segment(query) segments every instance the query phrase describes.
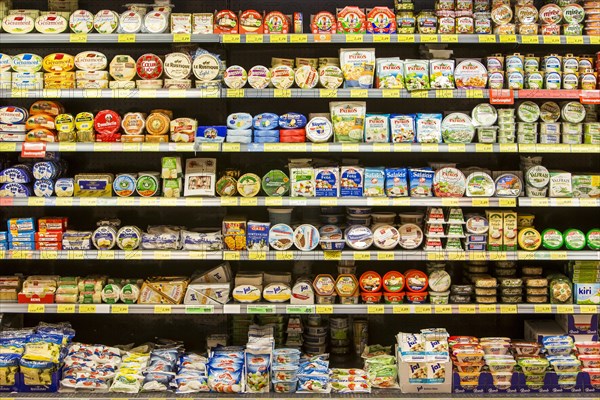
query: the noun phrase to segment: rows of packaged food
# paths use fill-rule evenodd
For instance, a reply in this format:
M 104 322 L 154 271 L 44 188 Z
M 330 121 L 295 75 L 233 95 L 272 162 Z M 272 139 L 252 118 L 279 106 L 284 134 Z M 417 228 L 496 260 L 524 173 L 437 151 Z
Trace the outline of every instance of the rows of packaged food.
M 532 337 L 528 340 L 512 340 L 507 337 L 450 336 L 444 328 L 424 329 L 417 333 L 400 332 L 395 337 L 397 350 L 392 351 L 392 346 L 368 345 L 368 322 L 354 318 L 351 328 L 349 317 L 331 317 L 328 321 L 317 315 L 302 319 L 294 316 L 287 320 L 274 316 L 259 316 L 257 320 L 241 321 L 240 338 L 245 330 L 243 342 L 236 346 L 227 346 L 227 335 L 209 335 L 205 354 L 186 352 L 182 341 L 162 339 L 136 347 L 132 344 L 123 346 L 91 345 L 72 341 L 76 334 L 69 323 L 50 324 L 41 322 L 37 327 L 7 330 L 0 333 L 2 391 L 80 392 L 119 393 L 160 392 L 190 393 L 203 392 L 232 393 L 342 393 L 351 394 L 370 393 L 373 387 L 412 393 L 425 387 L 438 393 L 519 390 L 526 392 L 552 390 L 556 392 L 582 391 L 593 392 L 599 389 L 600 342 L 592 340 L 578 340 L 568 335 L 553 321 L 546 321 L 553 329 L 526 320 L 526 329 Z M 350 343 L 352 335 L 356 353 L 362 357 L 362 368 L 347 369 L 333 367 L 329 353 L 322 352 L 300 351 L 297 346 L 283 347 L 277 343 L 279 334 L 275 329 L 280 325 L 287 329 L 287 336 L 311 337 L 310 332 L 317 332 L 316 338 L 339 337 L 331 341 Z M 597 318 L 589 318 L 591 323 L 597 324 Z
M 429 50 L 422 53 L 423 59 L 401 59 L 397 57 L 376 58 L 376 48 L 341 48 L 337 57 L 322 57 L 272 58 L 270 67 L 256 65 L 248 69 L 239 65 L 226 66 L 220 55 L 199 49 L 188 52 L 173 52 L 163 56 L 147 53 L 135 59 L 128 55 L 117 55 L 109 62 L 105 55 L 97 51 L 83 51 L 74 56 L 66 53 L 54 53 L 44 56 L 28 53 L 14 55 L 0 54 L 0 88 L 28 90 L 46 88 L 61 89 L 86 88 L 139 89 L 175 88 L 188 89 L 193 87 L 192 78 L 196 78 L 196 87 L 219 87 L 223 85 L 232 89 L 240 89 L 248 85 L 255 89 L 288 89 L 296 86 L 302 89 L 321 87 L 329 89 L 354 88 L 406 89 L 410 91 L 429 89 L 470 89 L 475 88 L 504 89 L 577 89 L 592 90 L 597 88 L 597 73 L 600 54 L 579 56 L 551 54 L 541 57 L 534 54 L 495 54 L 482 59 L 452 59 L 452 50 Z
M 583 35 L 594 35 L 598 34 L 600 9 L 595 1 L 585 0 L 582 5 L 577 2 L 566 2 L 562 4 L 547 4 L 538 9 L 532 0 L 513 5 L 506 1 L 465 1 L 444 0 L 435 2 L 435 10 L 424 9 L 416 12 L 412 1 L 395 1 L 395 9 L 385 6 L 366 8 L 351 6 L 336 8 L 335 12 L 320 11 L 305 20 L 312 34 L 392 34 L 396 33 L 449 34 L 497 34 L 548 35 Z M 101 34 L 120 33 L 132 34 L 137 33 L 218 34 L 271 34 L 304 33 L 305 21 L 302 11 L 287 14 L 277 11 L 246 10 L 237 12 L 226 9 L 208 13 L 172 13 L 173 4 L 153 4 L 126 4 L 127 11 L 121 13 L 104 9 L 95 14 L 85 10 L 42 12 L 37 10 L 10 9 L 9 4 L 1 9 L 2 30 L 14 34 L 23 34 L 35 31 L 42 33 L 60 33 L 69 31 L 88 34 L 94 31 Z
M 539 143 L 600 144 L 600 124 L 595 106 L 572 101 L 557 103 L 548 100 L 540 105 L 532 101 L 522 101 L 515 107 L 497 108 L 490 104 L 482 103 L 474 107 L 469 115 L 465 112 L 398 114 L 367 113 L 367 103 L 358 101 L 330 102 L 330 113 L 312 113 L 307 116 L 297 112 L 288 112 L 280 115 L 270 112 L 261 113 L 253 116 L 242 111 L 228 115 L 225 125 L 199 125 L 196 119 L 183 117 L 175 118 L 172 111 L 161 109 L 151 110 L 149 115 L 143 112 L 128 112 L 122 116 L 114 110 L 68 114 L 59 102 L 39 99 L 28 108 L 13 106 L 0 107 L 0 141 L 59 142 L 123 142 L 130 143 L 151 142 L 156 143 L 167 142 L 294 143 L 314 142 L 369 143 L 471 143 L 476 140 L 480 143 Z

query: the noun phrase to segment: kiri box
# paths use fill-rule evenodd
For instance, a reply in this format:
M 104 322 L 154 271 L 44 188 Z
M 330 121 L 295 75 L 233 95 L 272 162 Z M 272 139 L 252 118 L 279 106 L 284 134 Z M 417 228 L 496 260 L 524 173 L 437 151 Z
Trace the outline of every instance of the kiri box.
M 574 300 L 575 304 L 584 305 L 600 305 L 600 283 L 575 283 L 574 286 Z

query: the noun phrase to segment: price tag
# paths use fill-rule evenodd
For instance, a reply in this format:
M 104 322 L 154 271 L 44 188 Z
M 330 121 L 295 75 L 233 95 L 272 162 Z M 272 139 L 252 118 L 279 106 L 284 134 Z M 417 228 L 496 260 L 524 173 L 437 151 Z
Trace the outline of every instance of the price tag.
M 567 260 L 567 252 L 565 251 L 553 251 L 551 252 L 550 253 L 550 259 L 553 260 Z
M 173 35 L 173 42 L 177 42 L 175 43 L 182 42 L 191 42 L 191 35 L 186 33 L 176 33 L 174 34 Z
M 428 98 L 428 91 L 426 90 L 416 90 L 418 91 L 414 91 L 410 92 L 410 97 L 413 98 Z
M 434 143 L 424 143 L 422 144 L 421 145 L 421 151 L 424 152 L 439 152 L 439 145 Z
M 330 150 L 329 143 L 312 143 L 311 146 L 311 148 L 313 152 L 329 152 Z
M 483 90 L 479 89 L 467 89 L 466 92 L 466 97 L 469 98 L 483 98 Z
M 368 98 L 368 96 L 369 94 L 367 89 L 350 89 L 350 97 L 353 98 Z
M 523 251 L 518 251 L 517 254 L 517 259 L 520 260 L 535 260 L 536 258 L 536 254 L 535 252 Z
M 438 42 L 438 37 L 437 35 L 427 34 L 421 34 L 420 37 L 420 42 L 422 43 L 427 42 L 429 43 L 434 42 L 432 43 Z
M 29 313 L 45 313 L 45 305 L 43 304 L 28 304 L 27 311 Z
M 46 199 L 41 197 L 31 197 L 27 199 L 27 205 L 30 206 L 44 206 L 46 202 Z
M 430 261 L 444 261 L 445 259 L 444 253 L 442 252 L 427 252 L 427 260 Z
M 61 197 L 57 197 L 55 202 L 56 206 L 64 206 L 69 207 L 73 206 L 73 198 Z
M 479 43 L 496 43 L 496 35 L 478 35 L 478 39 Z
M 240 43 L 241 39 L 241 36 L 238 34 L 225 34 L 221 36 L 222 40 L 222 43 L 228 44 L 235 43 Z
M 172 255 L 171 251 L 165 250 L 159 250 L 153 252 L 153 259 L 158 260 L 171 260 L 172 256 Z
M 320 89 L 319 92 L 319 96 L 322 98 L 337 98 L 338 96 L 338 91 L 335 89 Z
M 447 253 L 449 262 L 450 261 L 465 261 L 466 259 L 466 253 L 462 251 L 448 251 Z
M 205 251 L 190 251 L 189 250 L 188 255 L 191 259 L 202 260 L 206 259 L 207 257 L 207 252 Z
M 159 152 L 160 150 L 160 143 L 142 143 L 142 151 L 145 152 Z
M 268 197 L 264 199 L 265 205 L 266 206 L 282 206 L 283 204 L 283 199 L 280 197 Z
M 86 43 L 87 41 L 87 34 L 70 34 L 69 39 L 70 42 L 73 43 Z
M 377 252 L 377 260 L 380 261 L 391 261 L 395 260 L 395 254 L 392 252 Z
M 114 260 L 115 258 L 115 252 L 113 251 L 98 251 L 97 255 L 97 259 L 100 260 Z
M 477 207 L 488 207 L 490 206 L 490 202 L 488 198 L 473 198 L 472 201 L 472 206 Z
M 489 92 L 489 100 L 490 104 L 501 105 L 510 105 L 514 104 L 514 93 L 512 89 L 491 89 Z
M 262 34 L 247 34 L 246 36 L 245 34 L 245 39 L 246 43 L 263 43 L 264 39 Z
M 393 314 L 409 314 L 410 312 L 410 306 L 408 305 L 394 305 L 392 309 Z
M 154 307 L 154 314 L 171 314 L 172 312 L 172 306 L 170 305 L 157 305 L 155 306 Z
M 541 304 L 537 305 L 534 305 L 534 313 L 538 314 L 539 313 L 545 314 L 548 313 L 552 313 L 552 306 L 549 304 Z
M 111 306 L 111 313 L 114 314 L 128 314 L 129 312 L 129 305 L 123 304 L 116 304 Z
M 565 198 L 556 198 L 558 199 L 553 199 L 553 204 L 554 202 L 556 206 L 561 207 L 570 207 L 578 205 L 576 203 L 577 199 Z
M 418 314 L 431 314 L 432 312 L 432 306 L 430 305 L 415 305 L 415 313 Z
M 235 261 L 240 260 L 240 253 L 236 251 L 224 251 L 223 254 L 223 260 L 228 261 Z
M 435 314 L 451 314 L 452 312 L 452 306 L 450 305 L 435 305 L 434 308 Z
M 71 314 L 75 313 L 75 305 L 73 304 L 58 304 L 57 307 L 57 313 L 66 313 Z
M 286 313 L 289 314 L 314 314 L 315 312 L 315 307 L 313 306 L 292 306 L 288 305 L 287 307 L 286 305 Z
M 289 37 L 290 39 L 290 43 L 307 43 L 308 41 L 308 36 L 304 34 L 290 34 Z
M 516 314 L 518 310 L 517 309 L 517 305 L 500 305 L 500 313 L 503 314 Z
M 516 207 L 516 205 L 517 203 L 515 198 L 500 198 L 498 202 L 500 207 Z
M 475 314 L 476 310 L 476 306 L 474 305 L 459 305 L 458 308 L 458 313 L 461 314 Z
M 383 314 L 385 313 L 385 309 L 384 305 L 368 305 L 367 308 L 367 314 Z
M 141 260 L 142 258 L 142 254 L 141 250 L 134 250 L 132 251 L 128 251 L 124 252 L 125 254 L 125 260 Z
M 458 43 L 458 35 L 444 34 L 442 35 L 440 35 L 440 42 L 443 43 Z
M 214 314 L 214 305 L 206 305 L 204 306 L 186 306 L 185 309 L 185 313 L 188 314 Z
M 307 204 L 307 199 L 303 197 L 293 197 L 289 198 L 289 204 L 292 206 L 306 206 Z
M 395 206 L 410 206 L 411 204 L 411 199 L 407 197 L 405 198 L 393 198 L 392 201 L 392 205 Z
M 459 202 L 460 203 L 458 198 L 442 198 L 442 206 L 447 207 L 454 207 L 459 206 Z
M 226 97 L 229 98 L 244 98 L 245 96 L 245 90 L 243 89 L 227 89 L 226 92 Z
M 203 204 L 203 199 L 199 198 L 185 198 L 184 201 L 185 206 L 190 207 L 201 207 Z
M 595 207 L 600 206 L 598 199 L 590 198 L 580 198 L 579 201 L 581 207 Z
M 371 258 L 370 252 L 364 252 L 357 251 L 353 252 L 353 259 L 357 261 L 369 261 Z
M 415 35 L 407 34 L 400 34 L 396 36 L 399 43 L 414 43 L 415 41 Z
M 97 198 L 81 197 L 79 200 L 79 201 L 80 206 L 90 206 L 94 207 L 97 206 Z
M 248 254 L 248 258 L 249 260 L 260 261 L 264 261 L 267 259 L 267 255 L 266 252 L 262 251 L 249 251 Z
M 575 44 L 577 45 L 584 44 L 584 41 L 582 36 L 566 36 L 566 43 L 569 44 Z
M 462 153 L 466 152 L 466 145 L 464 144 L 452 143 L 447 145 L 448 151 L 449 152 L 458 152 Z
M 496 305 L 482 304 L 480 304 L 479 307 L 479 312 L 482 313 L 496 313 Z
M 270 34 L 269 37 L 270 43 L 286 43 L 288 42 L 288 38 L 286 34 Z
M 543 36 L 544 45 L 545 44 L 560 44 L 561 42 L 560 36 L 546 35 L 548 36 Z
M 333 305 L 318 305 L 314 308 L 316 308 L 316 313 L 319 314 L 333 314 Z
M 378 43 L 389 43 L 391 40 L 391 36 L 387 34 L 374 34 L 376 35 L 372 35 L 373 39 L 373 42 Z
M 592 305 L 580 305 L 579 308 L 580 313 L 583 314 L 594 314 L 598 313 L 598 306 Z
M 221 206 L 237 206 L 238 204 L 238 198 L 232 197 L 222 197 L 221 196 L 220 201 Z
M 392 151 L 395 152 L 407 153 L 413 151 L 413 144 L 409 143 L 394 143 L 392 146 Z
M 258 199 L 256 198 L 240 198 L 240 206 L 257 206 L 258 204 Z
M 500 153 L 516 153 L 518 150 L 518 146 L 517 144 L 513 144 L 503 143 L 498 145 Z
M 345 35 L 345 41 L 348 43 L 362 43 L 363 41 L 363 35 L 359 34 L 349 34 Z
M 95 314 L 96 312 L 96 305 L 94 304 L 83 304 L 79 305 L 79 313 L 82 314 Z
M 590 44 L 600 44 L 600 36 L 589 36 Z
M 118 42 L 121 43 L 135 43 L 136 41 L 136 35 L 134 34 L 119 34 L 118 37 Z
M 534 144 L 519 144 L 518 147 L 518 151 L 522 153 L 534 153 L 538 150 L 536 150 L 536 145 Z
M 438 98 L 446 98 L 446 99 L 450 98 L 454 98 L 454 91 L 452 90 L 436 90 L 435 93 L 435 97 Z
M 367 204 L 371 206 L 385 206 L 389 205 L 390 202 L 388 198 L 368 198 L 367 200 Z
M 337 206 L 338 204 L 338 199 L 336 198 L 320 198 L 319 201 L 320 206 Z
M 323 252 L 324 256 L 324 260 L 332 261 L 333 260 L 340 260 L 342 259 L 342 255 L 341 251 L 325 251 Z
M 493 152 L 493 145 L 491 144 L 481 144 L 479 143 L 475 145 L 476 152 L 479 153 L 489 153 Z
M 84 251 L 80 251 L 74 250 L 76 251 L 69 251 L 68 254 L 68 259 L 71 260 L 83 260 L 85 259 L 85 255 Z
M 382 89 L 381 91 L 383 99 L 384 98 L 400 98 L 400 90 L 398 89 Z
M 521 43 L 526 44 L 537 44 L 539 43 L 539 39 L 537 35 L 522 35 L 520 36 L 521 40 Z
M 331 42 L 331 35 L 329 34 L 316 34 L 318 35 L 314 35 L 314 42 L 317 43 L 327 43 Z
M 580 145 L 570 145 L 571 149 L 570 152 L 575 153 L 592 153 L 596 154 L 599 152 L 598 147 L 597 145 L 592 145 L 582 144 Z
M 277 98 L 291 98 L 291 90 L 289 89 L 274 89 L 274 97 Z
M 252 305 L 248 305 L 247 308 L 247 313 L 250 314 L 274 314 L 276 311 L 276 307 L 272 305 L 262 305 L 256 306 Z
M 141 143 L 123 143 L 122 148 L 124 152 L 139 152 L 141 147 L 140 144 Z
M 178 199 L 176 198 L 160 198 L 159 200 L 159 204 L 160 206 L 169 207 L 177 206 L 178 204 Z
M 505 252 L 489 252 L 490 256 L 489 257 L 490 261 L 506 261 L 507 259 L 507 253 Z
M 574 312 L 574 307 L 575 306 L 566 304 L 564 305 L 557 305 L 556 308 L 556 312 L 559 314 L 573 314 Z
M 40 259 L 45 260 L 54 260 L 58 259 L 58 251 L 45 250 L 40 252 Z
M 517 41 L 516 35 L 499 35 L 499 41 L 502 43 L 516 43 Z
M 279 251 L 275 252 L 275 259 L 279 261 L 289 261 L 294 259 L 294 253 L 291 251 Z
M 0 142 L 0 152 L 15 152 L 18 144 L 14 143 Z

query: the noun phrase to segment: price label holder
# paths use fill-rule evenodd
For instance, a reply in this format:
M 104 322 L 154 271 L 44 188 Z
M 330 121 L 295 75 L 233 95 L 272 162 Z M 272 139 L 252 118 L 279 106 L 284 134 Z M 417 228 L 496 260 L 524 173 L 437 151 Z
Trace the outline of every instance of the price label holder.
M 136 41 L 136 35 L 134 34 L 119 34 L 117 40 L 118 38 L 118 43 L 135 43 Z
M 497 105 L 510 105 L 514 104 L 514 93 L 512 89 L 491 89 L 489 92 L 490 100 L 490 104 Z
M 245 96 L 245 90 L 243 89 L 227 89 L 226 92 L 226 97 L 229 98 L 244 98 Z
M 579 312 L 582 314 L 594 314 L 598 313 L 599 310 L 598 309 L 599 307 L 595 305 L 580 305 L 579 308 Z
M 442 198 L 442 206 L 447 207 L 458 207 L 460 203 L 459 199 L 457 198 Z
M 478 39 L 479 43 L 496 43 L 497 39 L 496 40 L 496 35 L 478 35 Z
M 435 314 L 451 314 L 452 312 L 452 306 L 450 305 L 435 305 L 434 308 Z
M 427 252 L 426 257 L 428 261 L 444 261 L 445 259 L 445 253 L 444 253 L 440 251 L 430 251 L 432 252 Z
M 487 198 L 473 198 L 472 201 L 472 206 L 475 207 L 489 207 L 490 205 L 490 200 Z
M 289 305 L 287 306 L 286 307 L 286 314 L 314 314 L 315 312 L 315 306 L 303 306 Z
M 420 37 L 420 42 L 423 43 L 434 43 L 438 42 L 438 37 L 437 35 L 429 34 L 421 34 Z
M 435 93 L 435 97 L 441 99 L 450 99 L 454 98 L 454 91 L 452 90 L 436 90 Z
M 23 142 L 21 146 L 21 158 L 44 158 L 46 155 L 46 142 Z
M 416 315 L 417 314 L 431 314 L 432 312 L 432 306 L 430 305 L 415 305 L 414 307 Z
M 290 261 L 294 259 L 294 252 L 292 251 L 279 251 L 275 252 L 275 260 L 280 261 Z
M 409 314 L 411 310 L 409 305 L 394 305 L 392 309 L 394 315 L 395 314 Z
M 214 305 L 205 305 L 203 306 L 186 306 L 185 309 L 185 313 L 188 314 L 214 314 Z
M 399 43 L 415 43 L 415 35 L 409 34 L 400 34 L 396 36 Z
M 439 152 L 439 146 L 438 144 L 430 143 L 425 143 L 421 144 L 421 151 L 424 152 L 435 152 L 435 153 Z
M 291 98 L 291 93 L 292 93 L 290 89 L 274 89 L 273 92 L 273 96 L 276 98 Z
M 267 253 L 263 251 L 249 251 L 248 254 L 248 258 L 249 260 L 258 261 L 266 261 L 267 259 Z
M 503 34 L 499 35 L 499 41 L 502 43 L 515 43 L 517 42 L 517 38 L 516 35 L 501 35 Z
M 275 314 L 276 312 L 276 306 L 272 305 L 248 305 L 245 311 L 249 314 Z
M 257 206 L 258 204 L 258 199 L 256 198 L 246 198 L 242 197 L 241 199 L 240 197 L 240 206 Z
M 171 314 L 172 312 L 172 306 L 170 305 L 157 305 L 155 306 L 154 307 L 154 314 Z
M 475 149 L 477 153 L 489 153 L 493 152 L 493 144 L 488 144 L 479 143 L 475 144 Z
M 362 43 L 364 39 L 362 34 L 347 34 L 346 36 L 345 34 L 346 43 Z
M 320 198 L 319 201 L 320 206 L 337 206 L 338 204 L 338 199 L 336 198 Z
M 236 261 L 240 260 L 240 253 L 236 251 L 224 251 L 223 254 L 223 260 L 228 261 Z
M 282 206 L 283 204 L 283 199 L 280 197 L 266 197 L 264 200 L 265 206 Z
M 512 198 L 500 198 L 498 201 L 499 206 L 502 207 L 516 207 L 517 203 L 516 199 Z
M 173 42 L 178 43 L 182 43 L 191 42 L 191 35 L 186 33 L 175 33 L 177 34 L 173 34 Z
M 520 35 L 521 43 L 524 44 L 539 44 L 539 37 L 536 35 Z
M 383 314 L 385 313 L 385 309 L 384 305 L 368 305 L 367 308 L 367 314 Z
M 556 313 L 561 314 L 574 314 L 574 306 L 569 304 L 563 304 L 561 305 L 556 305 Z
M 537 305 L 534 305 L 534 313 L 539 314 L 547 314 L 552 313 L 552 306 L 549 304 L 541 304 Z
M 458 313 L 461 314 L 475 314 L 476 310 L 476 306 L 474 305 L 459 305 L 458 308 Z
M 502 304 L 498 307 L 500 307 L 500 313 L 503 314 L 515 314 L 518 312 L 517 305 L 510 305 Z
M 95 304 L 82 304 L 80 305 L 79 306 L 79 313 L 82 314 L 95 314 L 97 308 Z
M 75 313 L 75 304 L 58 304 L 57 307 L 57 313 L 62 314 L 71 314 Z
M 171 260 L 172 258 L 172 252 L 167 250 L 157 250 L 153 252 L 153 259 L 158 260 Z
M 45 313 L 45 304 L 28 304 L 27 308 L 27 312 L 30 313 Z
M 245 42 L 248 43 L 263 43 L 264 41 L 264 36 L 261 34 L 250 34 L 245 36 Z
M 129 305 L 125 304 L 115 304 L 111 306 L 111 313 L 114 314 L 128 314 L 129 312 Z
M 584 41 L 583 36 L 566 36 L 566 40 L 567 44 L 572 44 L 579 45 L 584 44 Z
M 466 151 L 466 145 L 464 144 L 452 143 L 447 145 L 448 151 L 448 152 L 452 152 L 465 153 Z
M 459 39 L 458 35 L 454 34 L 443 34 L 441 35 L 440 36 L 440 43 L 458 43 Z
M 72 251 L 68 251 L 68 256 L 66 257 L 70 260 L 84 260 L 85 258 L 85 253 L 84 251 L 74 250 Z
M 269 39 L 270 43 L 274 43 L 279 44 L 284 43 L 288 43 L 288 38 L 287 34 L 271 34 L 270 36 L 269 34 Z
M 551 251 L 550 254 L 550 259 L 553 260 L 567 260 L 567 252 L 565 251 Z
M 496 305 L 490 304 L 480 304 L 479 307 L 479 313 L 493 314 L 496 313 Z
M 220 202 L 221 206 L 237 206 L 238 204 L 238 198 L 234 197 L 221 197 L 221 198 Z
M 316 314 L 333 314 L 334 310 L 334 309 L 333 305 L 318 305 L 314 308 L 316 309 Z
M 377 252 L 377 260 L 380 261 L 394 261 L 395 259 L 395 254 L 392 252 Z
M 369 94 L 368 89 L 350 89 L 350 97 L 353 98 L 368 98 L 369 96 Z
M 86 43 L 87 41 L 87 34 L 70 34 L 69 39 L 70 42 L 73 43 Z
M 323 252 L 324 258 L 324 260 L 329 261 L 338 261 L 342 259 L 342 252 L 340 251 L 325 251 Z
M 289 35 L 290 43 L 307 43 L 308 41 L 308 36 L 305 34 L 291 34 Z
M 391 36 L 388 34 L 374 34 L 376 35 L 372 35 L 374 44 L 375 43 L 389 43 L 391 40 Z
M 113 251 L 98 251 L 97 254 L 97 259 L 100 260 L 114 260 L 115 258 L 115 252 Z
M 222 151 L 225 152 L 240 152 L 241 150 L 241 144 L 239 143 L 223 143 L 222 146 Z
M 353 252 L 353 259 L 357 261 L 369 261 L 371 258 L 370 252 L 364 252 L 357 251 Z
M 338 97 L 338 93 L 337 89 L 320 89 L 319 92 L 319 97 L 324 98 L 336 98 Z
M 241 41 L 241 35 L 237 34 L 225 34 L 221 36 L 222 39 L 222 43 L 229 44 L 236 43 L 240 43 Z

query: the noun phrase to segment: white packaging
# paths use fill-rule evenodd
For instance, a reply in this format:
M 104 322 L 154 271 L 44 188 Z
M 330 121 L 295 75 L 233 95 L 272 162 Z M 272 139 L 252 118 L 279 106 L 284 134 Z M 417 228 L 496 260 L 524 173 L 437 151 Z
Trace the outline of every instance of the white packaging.
M 184 195 L 185 196 L 215 196 L 216 163 L 216 159 L 212 158 L 194 158 L 186 160 Z

